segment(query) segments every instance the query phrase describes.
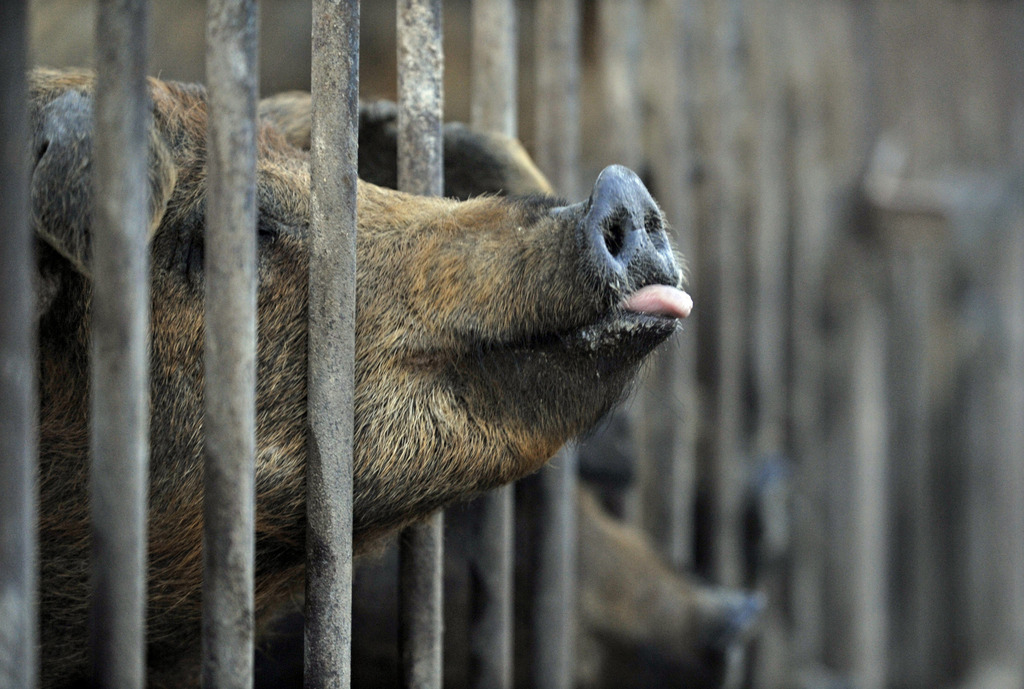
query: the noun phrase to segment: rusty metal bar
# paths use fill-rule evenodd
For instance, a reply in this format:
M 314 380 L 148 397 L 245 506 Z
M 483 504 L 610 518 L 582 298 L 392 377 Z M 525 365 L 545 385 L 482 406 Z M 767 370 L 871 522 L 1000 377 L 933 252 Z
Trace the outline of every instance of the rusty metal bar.
M 718 582 L 729 587 L 742 585 L 742 499 L 746 476 L 744 432 L 744 380 L 746 301 L 744 297 L 745 267 L 744 205 L 743 130 L 745 111 L 744 20 L 742 0 L 721 0 L 721 32 L 718 48 L 718 139 L 716 149 L 720 206 L 716 236 L 717 270 L 716 336 L 718 364 L 716 434 L 716 448 L 711 470 L 713 497 L 713 566 Z
M 538 522 L 536 532 L 537 566 L 534 576 L 534 604 L 531 612 L 533 631 L 533 645 L 531 659 L 531 685 L 540 689 L 567 689 L 574 685 L 575 633 L 576 533 L 577 449 L 568 444 L 538 473 L 536 481 L 530 483 L 537 491 Z
M 308 400 L 309 448 L 307 463 L 307 546 L 305 614 L 305 686 L 309 689 L 348 688 L 351 678 L 353 422 L 355 338 L 357 147 L 360 0 L 337 2 L 315 0 L 313 10 L 311 158 L 311 255 L 310 259 Z
M 0 588 L 0 610 L 4 619 L 0 623 L 0 689 L 33 689 L 37 680 L 37 623 L 36 448 L 35 332 L 32 235 L 29 222 L 28 130 L 25 86 L 27 3 L 18 1 L 0 4 L 0 129 L 4 134 L 0 142 L 0 274 L 0 289 L 4 295 L 0 302 L 0 487 Z
M 812 666 L 823 661 L 825 634 L 824 600 L 826 499 L 825 444 L 823 429 L 822 400 L 826 351 L 819 321 L 823 310 L 824 265 L 833 225 L 830 215 L 829 192 L 830 178 L 824 157 L 827 135 L 817 69 L 822 47 L 817 35 L 816 13 L 812 7 L 808 13 L 793 15 L 786 32 L 787 43 L 792 46 L 787 75 L 794 89 L 793 186 L 792 270 L 790 275 L 792 384 L 789 405 L 791 443 L 797 468 L 794 478 L 794 538 L 791 594 L 793 615 L 793 659 L 798 666 Z M 800 35 L 810 37 L 805 41 L 795 40 Z
M 567 689 L 572 686 L 575 651 L 574 634 L 576 555 L 575 499 L 577 487 L 577 455 L 575 447 L 567 446 L 537 476 L 538 521 L 536 528 L 537 569 L 534 575 L 536 596 L 531 616 L 533 646 L 531 650 L 531 684 L 538 689 Z M 534 30 L 536 70 L 535 151 L 537 163 L 559 193 L 575 198 L 581 193 L 578 170 L 580 157 L 580 6 L 578 0 L 541 0 L 535 5 Z
M 617 163 L 635 170 L 642 164 L 642 128 L 640 118 L 640 81 L 637 77 L 640 69 L 642 14 L 643 9 L 639 0 L 600 0 L 597 4 L 598 24 L 597 46 L 601 80 L 601 96 L 604 134 L 601 144 L 604 158 L 610 163 Z
M 539 168 L 546 174 L 558 192 L 570 198 L 577 198 L 582 192 L 579 182 L 580 140 L 580 8 L 578 0 L 538 0 L 534 11 L 535 33 L 536 86 L 535 99 L 535 158 Z
M 149 409 L 148 366 L 149 298 L 147 133 L 150 117 L 145 77 L 147 4 L 144 0 L 105 0 L 99 4 L 97 20 L 97 67 L 93 183 L 94 195 L 91 273 L 93 277 L 91 352 L 91 511 L 93 523 L 91 637 L 93 686 L 122 689 L 141 688 L 145 683 L 146 534 Z
M 698 308 L 687 320 L 684 334 L 675 338 L 672 346 L 657 350 L 640 396 L 641 410 L 637 423 L 639 498 L 639 521 L 672 566 L 681 571 L 692 568 L 694 555 L 693 532 L 697 428 L 696 344 L 701 322 Z M 695 191 L 692 180 L 694 167 L 692 105 L 696 79 L 686 57 L 696 3 L 692 1 L 656 0 L 648 4 L 645 68 L 645 91 L 650 104 L 649 132 L 645 147 L 653 176 L 652 187 L 672 228 L 674 244 L 687 261 L 690 289 L 699 295 L 700 283 L 695 271 L 697 220 Z M 668 405 L 665 400 L 677 400 L 677 405 Z
M 483 131 L 496 131 L 509 136 L 517 136 L 517 20 L 516 5 L 513 0 L 474 0 L 472 7 L 472 73 L 471 126 Z
M 849 574 L 853 615 L 850 621 L 853 646 L 852 672 L 857 687 L 880 689 L 885 686 L 888 673 L 887 556 L 888 429 L 889 425 L 885 366 L 878 364 L 885 360 L 886 327 L 881 310 L 872 294 L 857 297 L 854 331 L 854 349 L 851 375 L 853 454 L 847 491 L 854 510 L 849 525 L 849 545 L 844 547 L 852 549 L 852 570 Z
M 1024 463 L 1021 458 L 1024 441 L 1024 376 L 1024 315 L 1007 300 L 1024 298 L 1024 194 L 1021 190 L 1024 183 L 1024 151 L 1018 147 L 1014 161 L 1016 172 L 1011 175 L 1011 188 L 1017 190 L 1007 204 L 1007 222 L 1003 265 L 998 268 L 1002 283 L 1001 298 L 997 300 L 1006 340 L 1005 385 L 1002 389 L 1000 432 L 1003 451 L 1003 469 L 1006 473 L 1003 502 L 1009 525 L 1005 542 L 1006 568 L 1010 580 L 1007 586 L 1006 637 L 1007 655 L 1017 668 L 1017 677 L 1022 676 L 1021 653 L 1024 643 L 1024 545 L 1017 537 L 1024 527 Z M 1018 29 L 1024 29 L 1024 13 L 1019 13 Z M 1018 117 L 1024 116 L 1024 101 L 1018 105 Z M 1022 120 L 1017 127 L 1018 135 L 1024 124 Z
M 753 13 L 750 25 L 757 44 L 757 56 L 753 61 L 760 66 L 760 98 L 757 134 L 757 166 L 756 170 L 757 198 L 752 240 L 754 259 L 753 321 L 754 325 L 753 368 L 757 387 L 758 405 L 754 443 L 754 450 L 762 456 L 782 452 L 786 447 L 786 347 L 788 222 L 790 216 L 787 165 L 785 70 L 785 45 L 781 38 L 782 7 L 778 0 L 758 0 L 751 5 Z
M 757 0 L 751 4 L 751 63 L 759 68 L 756 137 L 756 202 L 752 227 L 752 369 L 758 402 L 752 444 L 761 477 L 779 476 L 780 463 L 788 454 L 787 411 L 789 383 L 787 355 L 789 218 L 791 213 L 790 195 L 785 78 L 786 47 L 782 38 L 783 5 L 779 0 Z M 790 545 L 788 478 L 763 481 L 757 496 L 762 525 L 755 585 L 769 601 L 753 657 L 752 684 L 767 689 L 776 689 L 790 682 L 789 619 L 783 603 L 786 599 L 788 583 L 787 558 Z
M 441 9 L 441 0 L 397 0 L 397 42 L 399 127 L 398 142 L 398 186 L 400 190 L 417 194 L 440 196 L 443 192 L 443 141 L 442 137 L 443 107 L 443 63 Z M 443 513 L 438 513 L 422 523 L 409 527 L 402 533 L 400 543 L 400 648 L 403 686 L 418 689 L 440 689 L 442 680 L 442 611 Z
M 942 579 L 937 563 L 941 563 L 942 549 L 938 507 L 941 500 L 935 485 L 935 453 L 930 440 L 933 420 L 929 387 L 932 373 L 929 369 L 931 338 L 930 328 L 934 318 L 933 300 L 938 250 L 934 238 L 927 235 L 928 218 L 919 219 L 916 236 L 897 238 L 888 258 L 891 284 L 890 366 L 889 389 L 892 412 L 891 451 L 898 460 L 893 465 L 894 491 L 901 503 L 898 519 L 904 539 L 902 547 L 890 557 L 903 573 L 890 595 L 899 603 L 893 625 L 899 632 L 890 646 L 901 647 L 896 664 L 903 679 L 916 686 L 935 686 L 941 683 L 943 674 L 941 660 L 942 608 L 934 602 L 941 599 Z M 857 503 L 857 512 L 870 507 Z
M 469 685 L 478 689 L 511 689 L 513 676 L 513 600 L 514 486 L 504 486 L 490 492 L 478 499 L 478 518 L 474 526 L 474 549 L 469 558 L 472 585 L 471 598 Z M 480 131 L 496 131 L 509 136 L 516 136 L 517 61 L 516 56 L 517 19 L 514 0 L 474 0 L 472 7 L 472 71 L 471 126 Z
M 256 202 L 257 10 L 255 0 L 210 0 L 207 10 L 207 75 L 209 98 L 207 229 L 206 233 L 205 456 L 203 615 L 203 685 L 207 687 L 249 689 L 253 684 L 255 413 L 256 317 Z

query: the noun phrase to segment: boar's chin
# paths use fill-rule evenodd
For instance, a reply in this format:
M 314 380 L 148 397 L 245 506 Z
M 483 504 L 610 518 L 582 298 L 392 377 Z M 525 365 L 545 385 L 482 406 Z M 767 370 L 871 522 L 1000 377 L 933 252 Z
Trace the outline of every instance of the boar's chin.
M 548 437 L 557 436 L 561 443 L 587 431 L 623 396 L 645 356 L 678 328 L 677 319 L 629 312 L 616 308 L 594 323 L 568 331 L 538 335 L 522 342 L 480 345 L 472 358 L 463 359 L 448 370 L 456 388 L 474 414 L 484 420 L 518 420 L 524 428 Z

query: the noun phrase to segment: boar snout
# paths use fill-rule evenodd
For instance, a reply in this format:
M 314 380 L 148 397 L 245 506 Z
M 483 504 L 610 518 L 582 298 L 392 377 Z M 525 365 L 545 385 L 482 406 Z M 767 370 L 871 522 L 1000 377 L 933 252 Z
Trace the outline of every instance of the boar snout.
M 680 279 L 680 272 L 673 255 L 661 210 L 637 175 L 626 167 L 614 165 L 604 169 L 598 176 L 587 204 L 587 211 L 579 227 L 581 249 L 586 255 L 592 268 L 603 282 L 617 285 L 624 295 L 652 285 L 676 286 Z

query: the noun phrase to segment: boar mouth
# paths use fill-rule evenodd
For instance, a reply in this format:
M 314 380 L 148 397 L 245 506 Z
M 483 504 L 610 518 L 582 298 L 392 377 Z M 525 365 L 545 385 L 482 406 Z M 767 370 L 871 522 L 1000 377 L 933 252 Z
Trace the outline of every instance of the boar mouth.
M 674 287 L 662 284 L 647 285 L 636 291 L 589 323 L 563 331 L 536 335 L 519 342 L 510 342 L 498 348 L 516 351 L 548 351 L 559 350 L 570 355 L 599 358 L 599 368 L 605 370 L 629 366 L 636 363 L 659 344 L 681 328 L 680 321 L 689 315 L 692 305 L 689 295 Z
M 644 356 L 652 349 L 680 328 L 680 320 L 688 316 L 692 307 L 692 301 L 687 293 L 668 285 L 657 284 L 647 286 L 634 292 L 596 321 L 573 331 L 568 342 L 570 349 L 622 358 L 623 363 L 631 363 Z

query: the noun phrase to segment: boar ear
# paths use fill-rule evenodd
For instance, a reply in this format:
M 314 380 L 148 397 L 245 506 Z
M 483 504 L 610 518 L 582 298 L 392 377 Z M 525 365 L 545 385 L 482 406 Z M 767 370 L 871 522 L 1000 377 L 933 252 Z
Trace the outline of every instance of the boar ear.
M 92 156 L 93 124 L 93 98 L 90 93 L 69 90 L 45 103 L 34 102 L 31 112 L 35 161 L 31 182 L 32 221 L 36 235 L 73 264 L 79 271 L 88 276 L 91 256 L 91 220 L 93 205 Z M 151 126 L 149 136 L 148 175 L 149 186 L 148 237 L 152 236 L 161 220 L 176 179 L 176 171 L 171 153 L 155 128 Z
M 478 132 L 460 123 L 452 122 L 444 126 L 444 159 L 445 195 L 461 199 L 482 194 L 491 194 L 521 196 L 528 195 L 550 195 L 554 193 L 552 186 L 539 170 L 518 140 L 495 132 Z

